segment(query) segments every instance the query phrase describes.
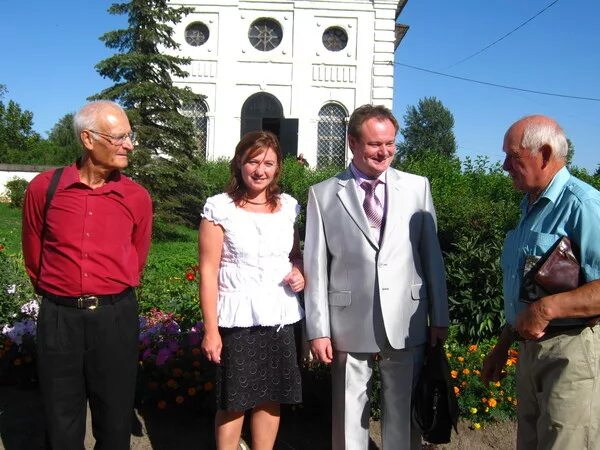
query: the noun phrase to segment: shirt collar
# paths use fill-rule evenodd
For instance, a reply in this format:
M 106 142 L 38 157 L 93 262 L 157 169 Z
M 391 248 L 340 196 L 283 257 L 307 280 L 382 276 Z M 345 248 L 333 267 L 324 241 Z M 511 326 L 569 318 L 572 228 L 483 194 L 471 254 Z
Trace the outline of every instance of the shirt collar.
M 557 199 L 564 189 L 564 188 L 571 176 L 567 168 L 563 167 L 556 173 L 548 185 L 540 195 L 536 203 L 542 198 L 546 198 L 549 202 L 556 203 Z M 528 196 L 525 197 L 524 201 L 527 201 Z
M 118 171 L 114 171 L 110 176 L 105 185 L 97 189 L 109 191 L 112 191 L 124 197 L 124 187 L 122 182 L 122 174 Z M 69 166 L 66 166 L 61 177 L 64 179 L 64 187 L 67 188 L 77 184 L 81 183 L 77 163 L 76 162 Z
M 349 166 L 353 176 L 356 181 L 359 185 L 364 181 L 373 181 L 373 178 L 367 176 L 363 173 L 351 162 Z M 386 176 L 387 170 L 377 177 L 381 184 L 385 184 L 386 180 Z

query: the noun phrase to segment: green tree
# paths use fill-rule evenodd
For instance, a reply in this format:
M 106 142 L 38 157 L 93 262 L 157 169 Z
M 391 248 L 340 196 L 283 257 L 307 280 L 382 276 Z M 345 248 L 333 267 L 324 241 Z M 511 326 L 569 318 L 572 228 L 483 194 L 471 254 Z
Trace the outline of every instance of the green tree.
M 5 104 L 3 100 L 7 90 L 5 85 L 0 85 L 0 162 L 17 164 L 21 163 L 25 164 L 30 163 L 31 155 L 31 151 L 40 140 L 40 136 L 33 130 L 33 113 L 22 109 L 20 105 L 12 100 Z
M 400 130 L 404 140 L 398 146 L 398 155 L 400 159 L 412 156 L 418 156 L 427 151 L 435 152 L 448 157 L 454 156 L 457 146 L 453 130 L 454 124 L 454 118 L 451 112 L 436 97 L 425 97 L 419 101 L 417 106 L 409 106 L 404 117 L 405 126 Z
M 76 160 L 81 155 L 81 148 L 78 137 L 75 134 L 73 122 L 74 113 L 66 113 L 53 127 L 48 136 L 48 140 L 52 147 L 55 148 L 55 155 L 54 159 L 57 164 L 69 164 Z
M 175 56 L 179 46 L 173 38 L 173 26 L 194 9 L 187 7 L 170 7 L 168 0 L 132 0 L 127 2 L 114 4 L 107 10 L 112 15 L 128 15 L 128 27 L 106 33 L 100 38 L 108 48 L 115 49 L 117 53 L 99 62 L 95 67 L 101 75 L 114 81 L 114 85 L 91 97 L 91 99 L 109 99 L 119 102 L 127 111 L 132 126 L 138 134 L 136 147 L 128 173 L 149 189 L 156 203 L 156 213 L 171 222 L 177 218 L 188 222 L 189 212 L 180 199 L 182 187 L 186 185 L 186 192 L 193 193 L 198 189 L 192 176 L 192 170 L 201 163 L 195 140 L 196 136 L 192 121 L 180 113 L 182 107 L 200 100 L 200 96 L 188 89 L 173 86 L 172 77 L 184 78 L 189 74 L 181 67 L 190 64 L 190 59 Z
M 571 140 L 567 138 L 568 149 L 566 157 L 566 163 L 567 167 L 570 167 L 575 153 L 575 149 L 573 144 Z

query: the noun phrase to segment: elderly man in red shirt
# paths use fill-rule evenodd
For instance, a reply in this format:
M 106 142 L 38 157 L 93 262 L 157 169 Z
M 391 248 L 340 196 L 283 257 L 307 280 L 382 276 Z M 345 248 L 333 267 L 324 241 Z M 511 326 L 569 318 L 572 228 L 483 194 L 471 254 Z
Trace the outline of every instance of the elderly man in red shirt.
M 47 194 L 52 183 L 54 171 L 43 172 L 32 180 L 27 189 L 23 214 L 22 243 L 26 269 L 36 290 L 42 297 L 37 333 L 38 371 L 44 406 L 48 441 L 55 450 L 82 449 L 84 444 L 87 400 L 92 414 L 92 426 L 97 449 L 129 449 L 138 355 L 138 307 L 134 289 L 139 283 L 150 246 L 152 219 L 151 197 L 144 188 L 120 173 L 128 164 L 128 155 L 133 149 L 134 135 L 124 110 L 114 102 L 98 101 L 86 105 L 74 116 L 74 128 L 83 148 L 82 157 L 73 165 L 65 167 L 47 204 Z

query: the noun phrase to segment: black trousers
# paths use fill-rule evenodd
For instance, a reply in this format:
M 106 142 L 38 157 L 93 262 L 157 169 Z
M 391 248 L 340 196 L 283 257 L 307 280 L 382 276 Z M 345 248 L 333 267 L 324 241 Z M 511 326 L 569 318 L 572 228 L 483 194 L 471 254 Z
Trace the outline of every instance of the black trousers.
M 95 450 L 129 450 L 138 360 L 138 337 L 139 333 L 138 306 L 134 291 L 131 289 L 128 294 L 114 304 L 89 310 L 60 306 L 44 298 L 38 315 L 37 334 L 38 372 L 44 408 L 47 437 L 54 450 L 83 450 L 86 427 L 86 405 L 88 400 L 92 417 L 92 430 L 96 443 Z

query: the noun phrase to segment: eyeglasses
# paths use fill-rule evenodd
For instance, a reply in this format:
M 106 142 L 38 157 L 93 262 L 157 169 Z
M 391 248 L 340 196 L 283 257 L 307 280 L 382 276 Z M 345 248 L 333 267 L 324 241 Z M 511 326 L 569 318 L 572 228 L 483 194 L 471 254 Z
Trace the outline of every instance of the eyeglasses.
M 136 139 L 137 132 L 131 131 L 120 136 L 115 136 L 110 134 L 104 133 L 89 129 L 90 132 L 98 135 L 108 140 L 112 145 L 119 146 L 123 145 L 128 138 L 133 144 Z

